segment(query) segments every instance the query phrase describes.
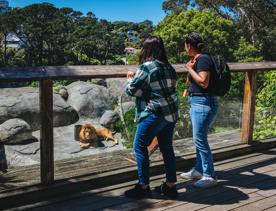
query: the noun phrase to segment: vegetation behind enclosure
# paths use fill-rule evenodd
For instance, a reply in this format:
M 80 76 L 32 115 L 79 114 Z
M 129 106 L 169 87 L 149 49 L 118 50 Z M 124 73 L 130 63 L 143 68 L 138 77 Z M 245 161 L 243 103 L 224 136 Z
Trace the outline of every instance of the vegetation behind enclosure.
M 155 28 L 151 21 L 136 23 L 122 21 L 112 22 L 99 19 L 90 11 L 85 15 L 70 8 L 57 8 L 47 3 L 35 4 L 22 8 L 16 8 L 9 12 L 0 15 L 0 38 L 2 42 L 2 48 L 0 48 L 0 66 L 30 66 L 53 65 L 76 65 L 123 64 L 123 57 L 130 64 L 137 64 L 139 51 L 125 56 L 124 47 L 134 47 L 139 50 L 144 39 L 150 34 L 160 35 L 164 40 L 168 52 L 169 62 L 174 63 L 185 63 L 189 59 L 184 51 L 183 37 L 188 33 L 195 31 L 199 31 L 207 42 L 207 51 L 214 54 L 220 54 L 229 62 L 276 61 L 276 26 L 275 22 L 276 16 L 275 5 L 274 1 L 236 0 L 238 1 L 222 0 L 207 1 L 201 0 L 164 0 L 163 8 L 167 15 Z M 267 73 L 259 73 L 258 88 L 256 115 L 255 139 L 260 139 L 275 135 L 275 94 L 276 90 L 275 71 Z M 181 97 L 185 84 L 185 78 L 178 78 L 178 90 L 180 102 L 180 120 L 177 124 L 175 137 L 191 136 L 191 127 L 189 119 L 187 98 Z M 232 87 L 225 99 L 236 100 L 241 100 L 243 95 L 243 73 L 233 74 Z M 23 43 L 24 48 L 15 49 L 7 47 L 5 40 L 9 33 L 14 33 Z M 134 111 L 130 110 L 125 116 L 130 133 L 135 133 L 135 125 L 132 121 Z M 60 81 L 55 85 L 68 85 L 69 81 Z M 131 40 L 132 36 L 137 37 L 136 41 Z M 31 86 L 38 86 L 34 82 Z M 121 125 L 117 127 L 122 129 Z

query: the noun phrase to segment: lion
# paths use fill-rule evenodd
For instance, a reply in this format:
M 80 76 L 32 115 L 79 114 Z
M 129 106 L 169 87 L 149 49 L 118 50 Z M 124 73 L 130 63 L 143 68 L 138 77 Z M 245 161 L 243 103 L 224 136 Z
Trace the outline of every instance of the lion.
M 90 124 L 86 124 L 82 126 L 79 134 L 80 140 L 80 148 L 85 149 L 89 148 L 91 146 L 95 146 L 97 143 L 98 138 L 102 138 L 106 141 L 111 140 L 115 142 L 115 144 L 118 144 L 118 142 L 114 137 L 112 133 L 109 129 L 105 128 L 97 128 L 97 129 L 92 125 Z

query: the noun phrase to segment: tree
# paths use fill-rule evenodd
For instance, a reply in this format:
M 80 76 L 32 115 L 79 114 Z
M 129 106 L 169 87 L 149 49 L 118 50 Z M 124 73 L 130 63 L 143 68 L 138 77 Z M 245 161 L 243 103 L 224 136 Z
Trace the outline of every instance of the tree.
M 204 10 L 199 11 L 195 10 L 189 10 L 186 12 L 182 12 L 178 14 L 173 14 L 169 15 L 161 22 L 157 26 L 154 33 L 161 36 L 164 40 L 168 53 L 171 62 L 176 63 L 182 63 L 187 61 L 187 57 L 184 52 L 184 36 L 189 33 L 194 31 L 199 32 L 206 41 L 207 45 L 207 51 L 214 54 L 218 54 L 223 56 L 229 61 L 234 60 L 233 56 L 233 52 L 237 44 L 237 36 L 236 27 L 235 23 L 231 20 L 223 18 L 210 11 Z
M 4 50 L 3 55 L 3 65 L 6 65 L 8 59 L 7 54 L 7 37 L 11 30 L 11 25 L 9 23 L 10 18 L 10 14 L 8 13 L 4 13 L 0 15 L 0 35 L 2 34 L 2 36 L 0 36 L 0 40 L 1 38 L 0 42 L 3 41 Z
M 189 5 L 191 1 L 189 0 L 165 0 L 167 1 L 163 2 L 162 7 L 164 11 L 168 14 L 175 13 L 175 14 L 179 14 L 180 12 L 187 11 Z
M 234 20 L 238 25 L 242 32 L 242 35 L 248 38 L 253 45 L 255 47 L 261 50 L 264 55 L 265 59 L 275 60 L 276 58 L 275 51 L 276 53 L 276 42 L 274 38 L 276 33 L 276 4 L 274 0 L 207 0 L 166 0 L 163 4 L 163 9 L 168 13 L 178 13 L 182 11 L 185 11 L 190 8 L 199 9 L 209 9 L 215 12 L 221 16 L 225 18 L 230 18 Z

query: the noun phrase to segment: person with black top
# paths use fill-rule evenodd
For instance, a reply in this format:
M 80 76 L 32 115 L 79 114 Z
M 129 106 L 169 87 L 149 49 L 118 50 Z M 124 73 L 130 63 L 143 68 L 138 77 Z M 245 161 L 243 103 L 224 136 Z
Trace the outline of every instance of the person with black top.
M 194 167 L 188 172 L 182 173 L 180 177 L 187 179 L 195 179 L 199 180 L 194 183 L 194 187 L 207 188 L 217 185 L 217 180 L 214 168 L 212 154 L 208 142 L 208 131 L 217 114 L 218 108 L 218 104 L 217 97 L 212 95 L 209 90 L 212 85 L 213 87 L 214 80 L 212 80 L 212 71 L 216 70 L 209 54 L 203 52 L 204 46 L 204 42 L 200 35 L 200 34 L 193 32 L 185 37 L 185 49 L 187 54 L 193 59 L 186 64 L 188 70 L 189 88 L 190 119 L 191 118 L 193 133 L 193 139 L 196 149 L 196 162 Z

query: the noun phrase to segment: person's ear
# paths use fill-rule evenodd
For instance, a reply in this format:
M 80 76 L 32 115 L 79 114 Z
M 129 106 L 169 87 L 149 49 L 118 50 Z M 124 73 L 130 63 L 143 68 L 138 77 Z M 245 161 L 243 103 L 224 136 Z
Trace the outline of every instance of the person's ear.
M 191 47 L 191 45 L 186 43 L 185 44 L 185 48 L 186 52 L 189 52 Z

